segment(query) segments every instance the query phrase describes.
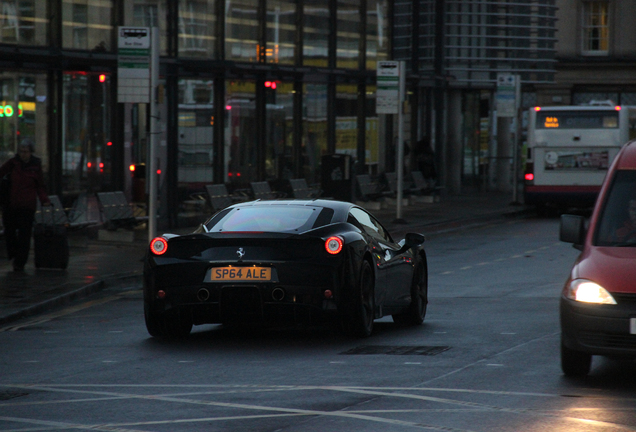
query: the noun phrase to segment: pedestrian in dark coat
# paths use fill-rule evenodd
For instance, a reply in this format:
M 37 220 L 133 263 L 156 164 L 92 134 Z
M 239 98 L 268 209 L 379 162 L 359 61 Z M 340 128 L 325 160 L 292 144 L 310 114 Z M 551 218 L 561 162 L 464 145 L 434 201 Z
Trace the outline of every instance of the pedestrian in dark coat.
M 417 158 L 417 167 L 422 173 L 427 182 L 429 187 L 434 187 L 437 175 L 435 164 L 435 154 L 427 138 L 425 138 L 417 142 L 418 155 Z
M 0 178 L 10 173 L 10 196 L 8 205 L 4 206 L 2 210 L 2 215 L 8 258 L 9 260 L 13 259 L 13 270 L 17 272 L 23 271 L 29 254 L 34 217 L 37 205 L 37 197 L 43 205 L 50 205 L 50 201 L 46 193 L 43 176 L 41 160 L 33 155 L 34 146 L 32 141 L 25 139 L 19 145 L 17 154 L 0 167 Z

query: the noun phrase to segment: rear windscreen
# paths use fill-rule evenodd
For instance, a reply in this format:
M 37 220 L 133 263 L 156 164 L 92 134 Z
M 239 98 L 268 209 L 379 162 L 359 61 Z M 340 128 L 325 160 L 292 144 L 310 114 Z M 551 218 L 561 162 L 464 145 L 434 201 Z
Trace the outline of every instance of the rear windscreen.
M 216 217 L 209 221 L 207 227 L 208 231 L 217 232 L 302 232 L 314 228 L 317 220 L 324 224 L 329 223 L 331 218 L 318 217 L 325 212 L 333 214 L 333 210 L 307 206 L 256 206 L 252 207 L 244 207 L 232 209 L 220 218 Z
M 636 171 L 632 170 L 618 170 L 612 182 L 607 198 L 603 204 L 595 239 L 596 246 L 636 246 Z
M 619 115 L 617 111 L 597 111 L 538 111 L 536 117 L 536 129 L 597 129 L 618 128 Z

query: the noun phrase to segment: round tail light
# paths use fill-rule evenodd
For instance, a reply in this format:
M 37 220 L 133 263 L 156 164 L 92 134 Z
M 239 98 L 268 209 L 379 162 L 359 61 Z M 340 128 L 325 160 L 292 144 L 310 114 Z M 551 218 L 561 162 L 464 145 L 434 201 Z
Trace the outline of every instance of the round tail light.
M 337 254 L 342 250 L 343 246 L 343 240 L 339 237 L 333 236 L 328 238 L 325 242 L 325 248 L 328 253 L 333 255 Z
M 150 249 L 153 254 L 158 255 L 162 255 L 166 253 L 168 246 L 167 240 L 165 238 L 161 237 L 157 237 L 152 240 L 150 244 Z

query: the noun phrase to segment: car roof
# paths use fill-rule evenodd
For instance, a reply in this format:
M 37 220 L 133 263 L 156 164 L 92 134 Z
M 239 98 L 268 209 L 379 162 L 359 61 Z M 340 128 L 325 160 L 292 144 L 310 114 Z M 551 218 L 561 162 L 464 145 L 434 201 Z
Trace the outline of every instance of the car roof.
M 619 155 L 619 158 L 617 162 L 616 169 L 636 169 L 636 140 L 632 140 L 625 145 Z
M 537 112 L 546 111 L 617 111 L 616 105 L 607 106 L 609 105 L 594 105 L 590 106 L 586 105 L 578 105 L 576 106 L 539 106 L 540 110 Z M 536 110 L 536 107 L 530 109 L 532 110 Z

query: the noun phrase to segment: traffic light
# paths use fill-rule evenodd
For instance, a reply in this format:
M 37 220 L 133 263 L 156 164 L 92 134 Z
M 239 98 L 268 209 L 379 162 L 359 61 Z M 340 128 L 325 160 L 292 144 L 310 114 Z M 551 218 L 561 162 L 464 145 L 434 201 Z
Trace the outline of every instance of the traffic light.
M 275 104 L 276 102 L 276 91 L 277 85 L 276 81 L 266 81 L 264 82 L 265 90 L 265 100 L 267 104 Z

